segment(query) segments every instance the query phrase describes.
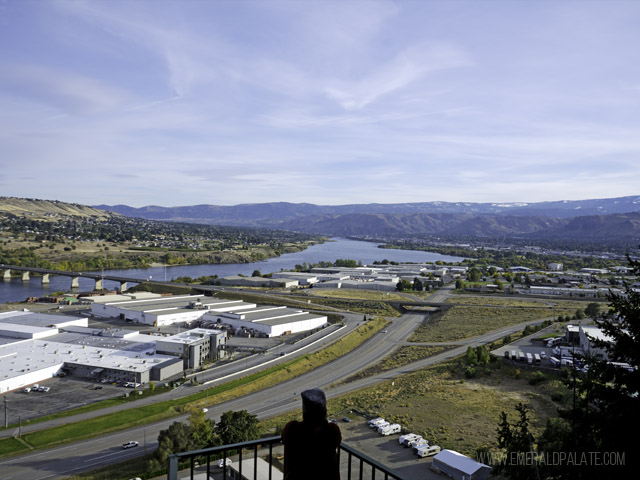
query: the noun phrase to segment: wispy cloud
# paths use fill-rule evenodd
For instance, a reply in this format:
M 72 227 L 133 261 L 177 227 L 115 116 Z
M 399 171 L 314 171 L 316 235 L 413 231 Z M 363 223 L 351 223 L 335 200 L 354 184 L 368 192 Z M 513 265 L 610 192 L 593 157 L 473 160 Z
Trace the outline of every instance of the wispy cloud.
M 640 116 L 637 74 L 640 6 L 628 1 L 616 12 L 596 2 L 576 7 L 569 3 L 537 2 L 501 6 L 488 14 L 485 5 L 474 1 L 452 2 L 331 1 L 141 2 L 8 2 L 0 17 L 5 23 L 0 32 L 0 153 L 3 174 L 13 180 L 3 184 L 3 194 L 43 196 L 87 203 L 165 204 L 232 203 L 281 200 L 327 203 L 436 200 L 525 201 L 599 195 L 637 194 Z M 91 177 L 91 188 L 67 189 L 59 185 L 82 184 Z
M 3 64 L 0 70 L 0 88 L 4 91 L 23 96 L 28 99 L 42 102 L 65 112 L 83 114 L 95 114 L 108 112 L 121 107 L 128 96 L 127 92 L 105 83 L 98 79 L 41 65 L 15 64 Z
M 334 99 L 346 110 L 355 110 L 360 109 L 375 101 L 380 97 L 407 87 L 433 72 L 441 70 L 470 66 L 472 63 L 466 54 L 458 49 L 447 46 L 435 46 L 423 45 L 403 51 L 386 64 L 379 68 L 369 75 L 350 84 L 338 81 L 336 86 L 330 86 L 326 88 L 327 95 Z

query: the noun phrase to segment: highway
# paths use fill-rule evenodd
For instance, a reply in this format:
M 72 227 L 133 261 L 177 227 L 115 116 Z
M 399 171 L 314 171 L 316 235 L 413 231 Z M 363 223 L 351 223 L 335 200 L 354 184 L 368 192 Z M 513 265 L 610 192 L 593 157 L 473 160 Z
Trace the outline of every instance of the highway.
M 337 383 L 378 362 L 400 345 L 404 344 L 409 336 L 424 320 L 429 313 L 409 313 L 394 319 L 386 330 L 378 333 L 364 344 L 336 360 L 299 377 L 261 391 L 221 404 L 209 407 L 207 417 L 217 421 L 221 414 L 229 410 L 247 410 L 262 419 L 300 408 L 300 391 L 314 387 L 323 388 L 329 398 L 346 394 L 463 354 L 469 345 L 488 343 L 524 328 L 525 324 L 508 327 L 462 342 L 457 347 L 442 353 L 396 369 L 347 383 Z M 36 480 L 65 478 L 76 473 L 121 461 L 154 449 L 159 432 L 175 421 L 186 421 L 187 415 L 153 424 L 104 435 L 96 438 L 15 457 L 0 461 L 3 480 L 10 480 L 28 478 Z M 202 387 L 183 387 L 167 395 L 187 395 Z M 139 441 L 140 447 L 123 450 L 120 445 L 131 440 Z M 323 344 L 319 342 L 308 348 L 319 348 Z M 350 319 L 351 328 L 357 315 Z
M 424 319 L 424 315 L 404 315 L 393 320 L 386 333 L 380 332 L 360 347 L 331 363 L 314 370 L 302 376 L 271 388 L 222 404 L 209 407 L 208 417 L 217 420 L 224 411 L 246 409 L 262 418 L 300 407 L 299 392 L 307 388 L 318 387 L 325 388 L 338 380 L 349 377 L 358 371 L 378 361 L 389 353 L 415 329 L 419 326 Z M 81 471 L 92 469 L 144 453 L 145 437 L 148 449 L 153 449 L 160 430 L 165 429 L 174 421 L 185 421 L 186 415 L 154 424 L 109 434 L 92 439 L 0 461 L 3 480 L 28 478 L 38 480 L 62 478 Z M 141 443 L 139 447 L 127 450 L 122 450 L 121 445 L 131 439 Z M 193 393 L 196 387 L 182 387 L 173 395 Z

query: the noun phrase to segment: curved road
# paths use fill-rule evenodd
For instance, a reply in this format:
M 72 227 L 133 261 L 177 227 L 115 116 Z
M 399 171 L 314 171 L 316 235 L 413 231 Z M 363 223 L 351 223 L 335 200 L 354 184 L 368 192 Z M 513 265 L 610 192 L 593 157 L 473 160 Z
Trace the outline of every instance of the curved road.
M 412 331 L 422 323 L 426 314 L 411 313 L 394 319 L 387 330 L 379 333 L 359 347 L 341 358 L 301 376 L 261 391 L 221 404 L 210 407 L 206 417 L 217 420 L 224 411 L 245 409 L 263 418 L 300 408 L 299 392 L 310 387 L 322 387 L 330 398 L 358 390 L 405 373 L 409 373 L 464 353 L 468 345 L 488 343 L 523 329 L 526 323 L 501 329 L 463 342 L 457 347 L 442 353 L 399 368 L 347 383 L 338 382 L 377 362 L 406 340 Z M 160 431 L 167 428 L 172 422 L 187 420 L 185 415 L 153 424 L 101 436 L 97 438 L 40 451 L 0 461 L 3 480 L 10 480 L 27 478 L 38 480 L 64 478 L 73 474 L 124 460 L 151 451 L 157 447 L 156 439 Z M 124 450 L 119 446 L 130 440 L 139 441 L 140 447 Z M 192 393 L 196 387 L 182 387 L 184 394 Z M 441 292 L 441 296 L 446 298 L 448 292 Z

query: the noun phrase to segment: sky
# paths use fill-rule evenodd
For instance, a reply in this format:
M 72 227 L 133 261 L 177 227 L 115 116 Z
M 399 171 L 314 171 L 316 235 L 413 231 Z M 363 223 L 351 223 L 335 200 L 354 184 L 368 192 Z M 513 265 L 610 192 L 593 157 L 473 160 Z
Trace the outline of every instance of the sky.
M 401 1 L 307 0 L 147 0 L 109 1 L 0 0 L 0 196 L 52 199 L 91 205 L 111 204 L 175 206 L 201 204 L 227 205 L 283 201 L 322 204 L 428 202 L 526 202 L 616 197 L 640 193 L 640 1 L 522 0 L 405 0 Z

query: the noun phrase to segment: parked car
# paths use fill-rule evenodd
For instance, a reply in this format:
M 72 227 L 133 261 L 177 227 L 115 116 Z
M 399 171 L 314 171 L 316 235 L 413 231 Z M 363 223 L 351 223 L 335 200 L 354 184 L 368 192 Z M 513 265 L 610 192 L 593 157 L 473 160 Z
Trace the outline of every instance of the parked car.
M 135 447 L 136 447 L 140 444 L 136 441 L 130 441 L 128 442 L 123 444 L 122 447 L 123 449 L 127 449 Z
M 351 419 L 348 417 L 343 417 L 342 419 L 343 421 L 349 423 L 347 422 L 351 422 Z

